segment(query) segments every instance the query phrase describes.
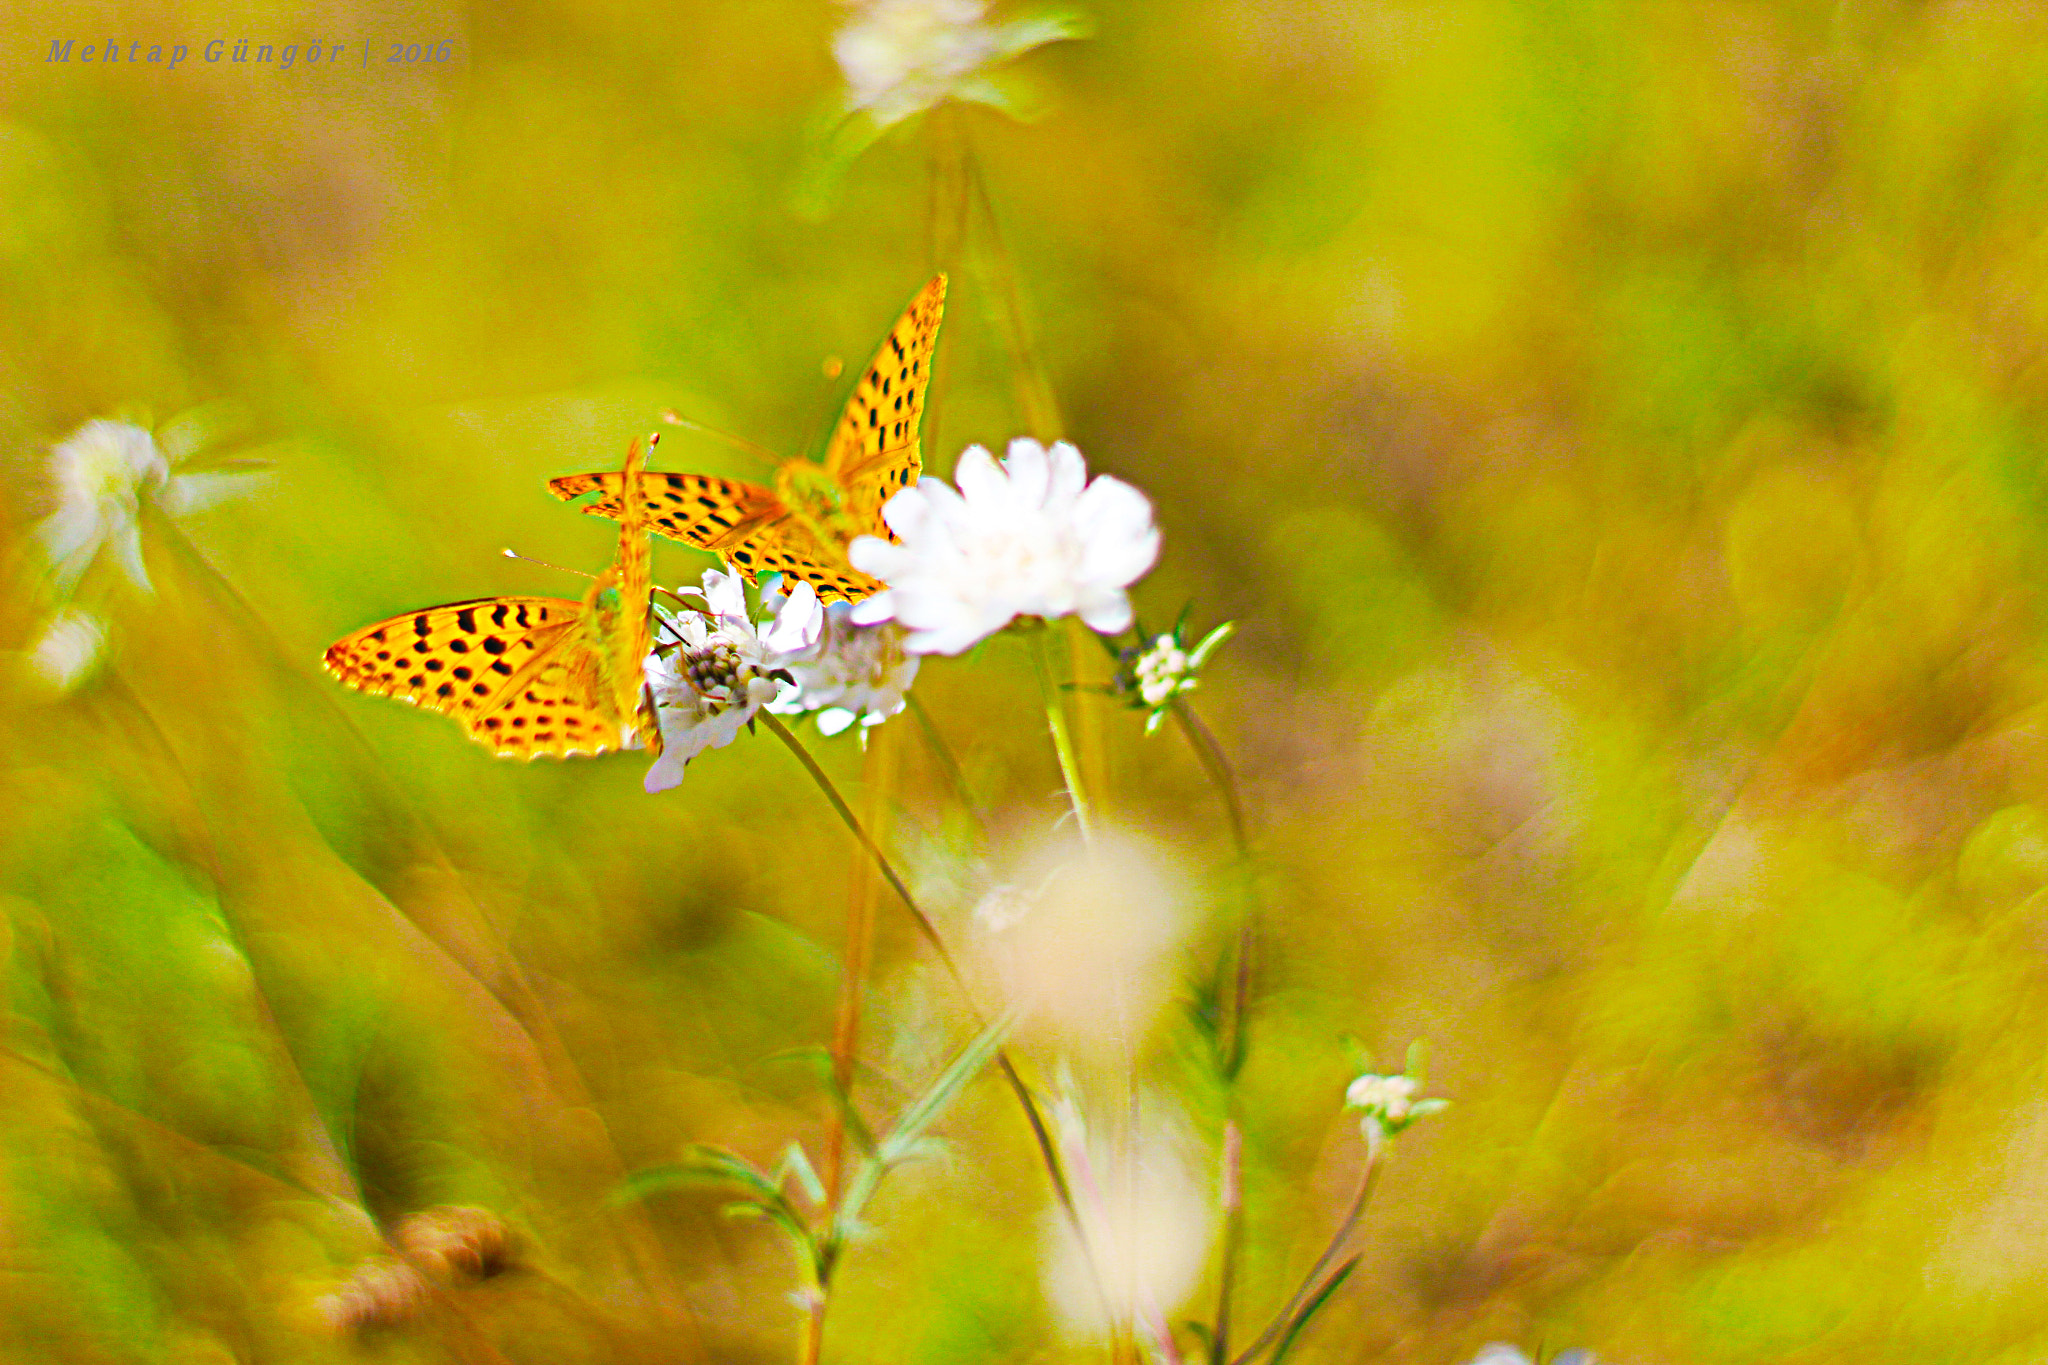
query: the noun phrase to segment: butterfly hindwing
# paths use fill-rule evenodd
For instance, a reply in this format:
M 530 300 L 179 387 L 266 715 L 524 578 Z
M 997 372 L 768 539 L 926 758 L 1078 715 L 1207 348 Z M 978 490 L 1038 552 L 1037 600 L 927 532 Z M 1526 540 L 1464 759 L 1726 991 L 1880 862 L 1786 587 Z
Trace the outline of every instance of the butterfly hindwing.
M 595 659 L 587 649 L 559 647 L 540 659 L 530 677 L 515 687 L 491 713 L 478 717 L 470 729 L 471 736 L 494 748 L 500 755 L 528 757 L 596 754 L 623 747 L 619 717 L 608 713 Z
M 472 737 L 498 753 L 520 755 L 594 753 L 621 746 L 618 722 L 606 717 L 607 702 L 594 695 L 594 675 L 579 633 L 583 604 L 563 599 L 540 597 L 501 597 L 454 603 L 406 613 L 358 630 L 328 647 L 322 663 L 344 685 L 370 694 L 392 696 L 454 717 Z M 549 726 L 543 743 L 531 719 L 515 727 L 510 718 L 537 710 L 574 717 L 576 723 Z M 554 702 L 546 708 L 525 699 L 531 690 Z
M 917 483 L 922 471 L 919 435 L 947 289 L 947 277 L 941 273 L 929 281 L 904 311 L 859 377 L 827 445 L 824 467 L 841 489 L 844 505 L 856 533 L 895 539 L 880 517 L 880 507 L 901 488 Z
M 763 573 L 779 572 L 789 580 L 810 582 L 823 603 L 839 600 L 860 601 L 884 588 L 882 583 L 845 563 L 842 557 L 830 559 L 813 551 L 816 539 L 791 519 L 784 519 L 723 552 L 734 568 L 753 582 Z
M 698 474 L 650 472 L 637 474 L 631 481 L 648 529 L 695 547 L 720 552 L 784 512 L 771 490 L 745 482 Z M 549 492 L 566 501 L 595 491 L 599 495 L 583 507 L 586 514 L 618 519 L 625 504 L 620 493 L 628 481 L 618 472 L 561 476 L 548 482 Z

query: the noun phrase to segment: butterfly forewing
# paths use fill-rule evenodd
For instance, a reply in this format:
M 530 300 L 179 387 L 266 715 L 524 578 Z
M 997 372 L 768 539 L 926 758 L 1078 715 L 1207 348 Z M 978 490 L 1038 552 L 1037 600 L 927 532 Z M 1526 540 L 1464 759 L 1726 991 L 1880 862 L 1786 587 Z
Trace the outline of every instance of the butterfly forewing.
M 644 516 L 649 530 L 720 555 L 751 582 L 770 571 L 813 584 L 822 600 L 862 600 L 884 586 L 846 563 L 846 542 L 863 533 L 894 539 L 880 515 L 881 506 L 899 489 L 915 483 L 921 475 L 919 434 L 947 286 L 945 275 L 935 276 L 911 302 L 860 375 L 827 445 L 823 471 L 837 489 L 838 509 L 828 517 L 794 514 L 773 489 L 703 474 L 649 472 L 599 473 L 563 476 L 549 481 L 550 492 L 564 501 L 595 493 L 585 512 L 616 519 L 631 508 Z
M 935 276 L 913 299 L 862 372 L 826 447 L 825 468 L 841 488 L 845 507 L 857 533 L 894 538 L 880 517 L 881 506 L 901 488 L 916 483 L 922 472 L 919 430 L 928 392 L 947 287 L 946 275 Z

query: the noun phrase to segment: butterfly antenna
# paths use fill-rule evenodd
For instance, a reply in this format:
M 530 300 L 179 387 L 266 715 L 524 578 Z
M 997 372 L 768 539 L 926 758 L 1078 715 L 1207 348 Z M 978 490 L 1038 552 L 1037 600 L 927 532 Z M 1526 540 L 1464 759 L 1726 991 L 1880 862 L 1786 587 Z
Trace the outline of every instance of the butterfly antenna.
M 501 550 L 504 556 L 594 580 L 597 575 L 580 570 L 558 565 L 521 554 L 508 547 Z
M 661 413 L 664 422 L 691 430 L 775 465 L 781 464 L 783 457 L 763 446 L 688 418 L 673 409 Z

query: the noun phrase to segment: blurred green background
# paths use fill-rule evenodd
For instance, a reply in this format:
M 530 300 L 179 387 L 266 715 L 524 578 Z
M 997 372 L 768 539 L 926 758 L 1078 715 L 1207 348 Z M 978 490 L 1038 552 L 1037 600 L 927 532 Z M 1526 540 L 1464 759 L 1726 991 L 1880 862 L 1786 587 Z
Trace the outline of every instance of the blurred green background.
M 1339 1218 L 1360 1164 L 1344 1032 L 1391 1060 L 1421 1036 L 1449 1110 L 1402 1138 L 1366 1222 L 1361 1265 L 1297 1358 L 1459 1363 L 1491 1339 L 1630 1362 L 2035 1361 L 2048 1349 L 2048 672 L 2040 642 L 2048 406 L 2048 14 L 2020 2 L 1098 3 L 1094 36 L 1023 60 L 1053 106 L 1035 125 L 965 110 L 1067 435 L 1154 500 L 1166 549 L 1135 597 L 1147 621 L 1241 622 L 1198 700 L 1245 777 L 1269 932 L 1248 1076 L 1246 1322 L 1273 1311 Z M 700 757 L 676 793 L 644 796 L 641 759 L 499 763 L 441 718 L 344 692 L 316 668 L 330 639 L 407 607 L 497 593 L 577 594 L 576 581 L 497 551 L 598 569 L 614 537 L 543 494 L 546 476 L 611 465 L 665 407 L 793 454 L 810 450 L 841 397 L 820 366 L 863 356 L 935 264 L 929 145 L 912 123 L 852 164 L 824 217 L 791 209 L 839 87 L 828 3 L 62 5 L 16 0 L 0 31 L 0 649 L 26 650 L 49 607 L 30 527 L 49 510 L 48 448 L 89 418 L 233 399 L 273 477 L 262 493 L 144 533 L 153 597 L 99 567 L 81 592 L 113 621 L 110 665 L 61 701 L 10 670 L 0 704 L 0 1359 L 74 1362 L 789 1360 L 797 1322 L 787 1248 L 696 1194 L 608 1209 L 619 1176 L 710 1141 L 762 1160 L 821 1135 L 828 1107 L 800 1058 L 828 1038 L 852 847 L 794 761 L 766 735 Z M 1086 1360 L 1041 1283 L 1048 1195 L 1015 1108 L 986 1080 L 941 1125 L 955 1155 L 887 1186 L 837 1288 L 828 1359 Z M 965 892 L 1043 836 L 1061 807 L 1025 652 L 1004 639 L 917 682 L 993 821 L 979 845 L 908 719 L 886 726 L 898 778 L 883 792 L 850 736 L 816 745 L 858 800 L 893 805 L 893 844 L 954 933 L 977 933 Z M 1233 892 L 1219 808 L 1179 737 L 1080 697 L 1104 805 L 1183 887 L 1170 960 L 1184 981 L 1214 962 Z M 317 1306 L 403 1215 L 437 1202 L 488 1206 L 518 1229 L 524 1269 L 468 1292 L 462 1314 L 355 1342 L 325 1330 Z M 973 250 L 955 267 L 926 464 L 1023 432 L 995 273 Z M 885 902 L 867 1036 L 878 1113 L 967 1027 L 900 916 Z M 60 40 L 453 43 L 449 64 L 312 69 L 49 64 Z M 1138 1056 L 1198 1175 L 1214 1172 L 1215 1103 L 1184 1083 L 1184 1025 L 1163 1009 Z M 758 475 L 729 449 L 671 430 L 660 465 Z M 660 579 L 693 579 L 702 557 L 658 541 Z M 1050 1076 L 1060 1038 L 1020 1044 Z

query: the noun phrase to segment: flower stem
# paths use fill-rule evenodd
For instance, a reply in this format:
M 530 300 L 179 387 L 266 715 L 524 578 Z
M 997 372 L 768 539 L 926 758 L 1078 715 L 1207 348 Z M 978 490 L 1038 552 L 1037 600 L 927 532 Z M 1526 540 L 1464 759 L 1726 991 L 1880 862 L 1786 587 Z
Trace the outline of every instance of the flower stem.
M 944 773 L 956 800 L 980 834 L 987 836 L 987 822 L 969 793 L 964 773 L 953 751 L 915 694 L 907 692 L 905 699 L 909 710 L 918 723 L 930 752 Z
M 844 1188 L 846 1138 L 844 1112 L 852 1102 L 852 1085 L 858 1042 L 863 991 L 871 957 L 875 875 L 864 857 L 850 869 L 845 947 L 831 1050 L 832 1082 L 837 1093 L 829 1112 L 825 1144 L 825 1217 L 828 1227 L 837 1220 Z M 894 771 L 894 740 L 884 733 L 866 748 L 867 827 L 879 829 L 886 815 Z M 803 1365 L 818 1365 L 832 1280 L 829 1264 L 819 1272 L 814 1291 L 805 1296 L 806 1319 L 800 1359 Z
M 1169 703 L 1171 711 L 1223 802 L 1236 851 L 1241 856 L 1248 852 L 1249 844 L 1245 819 L 1235 776 L 1214 734 L 1183 698 L 1176 696 Z
M 1043 696 L 1048 724 L 1077 826 L 1085 843 L 1092 843 L 1094 828 L 1093 814 L 1085 790 L 1076 753 L 1068 727 L 1063 698 L 1056 677 L 1052 658 L 1049 627 L 1042 626 L 1033 631 L 1033 655 Z
M 1224 1137 L 1224 1224 L 1218 1292 L 1210 1355 L 1211 1365 L 1224 1365 L 1229 1359 L 1229 1337 L 1237 1260 L 1242 1248 L 1242 1132 L 1236 1120 L 1236 1079 L 1244 1061 L 1253 965 L 1256 957 L 1259 933 L 1256 906 L 1247 903 L 1235 945 L 1232 983 L 1220 1065 L 1231 1092 L 1232 1117 L 1226 1122 Z M 1238 859 L 1240 876 L 1248 876 L 1249 839 L 1235 776 L 1215 735 L 1182 697 L 1173 697 L 1169 709 L 1222 800 Z
M 1229 1365 L 1248 1365 L 1283 1333 L 1303 1304 L 1309 1300 L 1326 1270 L 1335 1259 L 1359 1223 L 1376 1183 L 1380 1167 L 1380 1150 L 1369 1149 L 1355 1197 L 1345 1217 L 1289 1301 L 1247 1349 L 1232 1360 Z
M 875 876 L 864 857 L 850 870 L 844 953 L 831 1053 L 834 1086 L 850 1102 L 861 1015 L 862 996 L 871 958 Z M 866 828 L 880 829 L 886 814 L 894 773 L 894 740 L 886 733 L 873 738 L 864 757 L 867 797 Z M 833 1105 L 826 1138 L 824 1179 L 829 1210 L 837 1210 L 844 1176 L 845 1137 L 842 1106 Z
M 1217 1304 L 1211 1336 L 1209 1358 L 1212 1365 L 1224 1365 L 1228 1360 L 1228 1347 L 1238 1253 L 1243 1231 L 1242 1188 L 1242 1133 L 1233 1116 L 1224 1123 L 1220 1200 L 1223 1223 L 1221 1257 Z
M 771 712 L 761 709 L 755 716 L 781 739 L 797 758 L 859 843 L 868 853 L 885 880 L 910 913 L 920 932 L 956 981 L 964 980 L 955 961 L 935 926 L 916 903 L 908 888 L 822 768 L 782 720 Z
M 780 718 L 764 710 L 756 714 L 799 760 L 907 910 L 955 984 L 977 1025 L 985 1026 L 967 988 L 966 980 L 935 926 L 917 904 L 906 885 L 843 798 L 827 774 Z M 1072 1193 L 1049 1129 L 1028 1084 L 1023 1079 L 1006 1048 L 997 1049 L 996 1063 L 1024 1112 L 1057 1199 L 1067 1221 L 1079 1237 L 1080 1223 Z

